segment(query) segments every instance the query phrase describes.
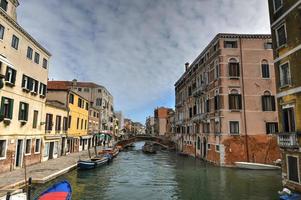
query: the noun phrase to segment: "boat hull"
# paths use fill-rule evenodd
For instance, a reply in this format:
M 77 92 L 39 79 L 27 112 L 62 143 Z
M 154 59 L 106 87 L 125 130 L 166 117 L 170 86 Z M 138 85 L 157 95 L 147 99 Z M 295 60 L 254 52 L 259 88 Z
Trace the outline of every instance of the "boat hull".
M 55 184 L 42 193 L 37 199 L 38 200 L 71 200 L 72 196 L 72 189 L 70 183 L 67 181 L 62 181 L 56 184 Z
M 79 160 L 77 164 L 78 168 L 81 169 L 93 169 L 99 166 L 101 166 L 107 163 L 109 159 L 108 157 L 104 157 L 99 159 L 97 158 L 93 158 L 90 160 Z
M 236 166 L 239 168 L 243 169 L 258 170 L 277 170 L 281 169 L 281 167 L 273 165 L 264 164 L 258 163 L 242 162 L 235 162 Z

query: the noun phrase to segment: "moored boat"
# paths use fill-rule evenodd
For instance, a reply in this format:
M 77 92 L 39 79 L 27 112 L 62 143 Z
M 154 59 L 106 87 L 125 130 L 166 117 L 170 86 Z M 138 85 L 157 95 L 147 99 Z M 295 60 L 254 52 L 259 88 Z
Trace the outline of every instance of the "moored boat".
M 257 163 L 245 162 L 235 162 L 235 165 L 239 168 L 243 169 L 260 170 L 277 170 L 281 169 L 281 167 L 273 165 Z
M 103 155 L 107 154 L 111 155 L 112 158 L 116 157 L 119 153 L 119 148 L 105 148 L 107 149 L 103 149 L 98 152 L 98 155 Z
M 79 160 L 77 164 L 78 168 L 81 169 L 93 169 L 97 167 L 105 164 L 109 161 L 110 157 L 108 156 L 101 156 L 99 157 L 95 157 L 88 160 Z
M 156 154 L 157 153 L 155 148 L 153 144 L 151 143 L 144 143 L 146 144 L 142 147 L 142 151 L 145 153 L 150 154 Z
M 72 189 L 70 183 L 67 181 L 62 181 L 55 184 L 42 193 L 36 200 L 71 200 L 72 196 Z

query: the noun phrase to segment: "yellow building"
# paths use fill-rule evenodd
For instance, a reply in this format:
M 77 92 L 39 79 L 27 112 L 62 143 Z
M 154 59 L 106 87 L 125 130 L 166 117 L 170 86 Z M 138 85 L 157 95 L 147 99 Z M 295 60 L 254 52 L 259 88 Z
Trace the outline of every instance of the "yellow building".
M 67 146 L 67 142 L 68 118 L 68 110 L 65 104 L 56 100 L 50 101 L 52 100 L 47 100 L 46 103 L 45 127 L 45 133 L 43 142 L 42 161 L 44 161 L 57 158 L 58 157 L 66 154 Z
M 60 101 L 66 105 L 68 109 L 68 119 L 67 148 L 67 152 L 74 152 L 81 151 L 86 149 L 91 146 L 92 140 L 93 135 L 88 135 L 88 128 L 89 106 L 89 102 L 84 98 L 64 85 L 63 82 L 59 84 L 49 81 L 47 88 L 48 89 L 47 94 L 47 99 Z
M 41 161 L 42 138 L 45 133 L 43 123 L 45 112 L 45 101 L 46 87 L 48 76 L 48 62 L 51 54 L 42 46 L 19 25 L 17 21 L 16 9 L 19 4 L 18 0 L 1 0 L 0 9 L 0 73 L 1 81 L 5 85 L 0 91 L 0 102 L 1 100 L 0 119 L 0 173 L 22 167 L 25 162 L 29 165 L 37 163 Z

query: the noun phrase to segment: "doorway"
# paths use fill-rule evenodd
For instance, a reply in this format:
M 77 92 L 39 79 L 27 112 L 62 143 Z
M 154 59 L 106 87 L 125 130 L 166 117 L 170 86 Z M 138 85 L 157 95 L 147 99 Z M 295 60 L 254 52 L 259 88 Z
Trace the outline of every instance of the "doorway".
M 62 138 L 61 151 L 61 156 L 65 155 L 65 144 L 66 138 L 64 137 Z
M 202 144 L 203 148 L 201 149 L 203 149 L 202 153 L 202 157 L 205 158 L 206 158 L 207 154 L 207 144 L 205 136 L 203 139 L 203 146 Z
M 15 167 L 22 167 L 23 150 L 23 141 L 22 139 L 18 139 L 17 141 L 16 148 L 15 165 Z
M 48 157 L 49 161 L 51 159 L 53 159 L 54 146 L 54 142 L 50 142 L 49 153 L 49 159 Z

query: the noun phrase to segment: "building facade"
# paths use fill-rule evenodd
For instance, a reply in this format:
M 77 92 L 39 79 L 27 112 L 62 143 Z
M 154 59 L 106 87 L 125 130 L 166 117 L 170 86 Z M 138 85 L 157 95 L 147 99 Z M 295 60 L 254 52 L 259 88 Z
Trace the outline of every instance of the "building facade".
M 47 100 L 46 103 L 45 122 L 45 134 L 43 140 L 43 146 L 42 161 L 44 161 L 57 158 L 60 156 L 66 155 L 67 151 L 67 141 L 68 119 L 68 110 L 66 106 L 66 105 L 61 102 L 55 100 L 53 101 Z
M 67 149 L 67 153 L 71 153 L 81 151 L 86 149 L 91 145 L 93 136 L 88 134 L 89 107 L 89 101 L 75 92 L 64 85 L 64 84 L 49 81 L 47 87 L 47 99 L 52 101 L 56 100 L 62 102 L 67 107 L 68 111 L 68 120 Z
M 154 117 L 150 116 L 146 119 L 146 134 L 148 135 L 152 135 L 153 137 L 155 133 L 154 132 L 154 126 L 155 122 L 154 121 Z
M 276 92 L 271 40 L 271 35 L 218 34 L 195 60 L 191 64 L 185 63 L 185 72 L 175 84 L 176 100 L 176 114 L 175 118 L 176 132 L 176 138 L 179 150 L 194 156 L 200 157 L 215 164 L 223 166 L 231 166 L 237 161 L 245 161 L 263 163 L 271 163 L 280 157 L 279 151 L 274 133 L 278 132 L 278 120 L 275 103 L 275 96 Z
M 90 135 L 94 135 L 99 133 L 100 132 L 100 128 L 99 124 L 100 120 L 99 121 L 100 115 L 100 113 L 98 109 L 94 107 L 90 106 L 89 111 L 89 117 L 88 134 Z
M 271 31 L 273 40 L 274 58 L 274 62 L 276 75 L 277 95 L 279 122 L 279 128 L 278 141 L 282 154 L 282 178 L 284 186 L 301 192 L 301 184 L 300 175 L 301 171 L 300 164 L 301 157 L 300 146 L 301 116 L 301 71 L 300 67 L 301 59 L 301 31 L 300 27 L 301 11 L 301 0 L 269 0 L 269 7 L 271 27 Z
M 0 6 L 0 76 L 4 82 L 4 86 L 0 91 L 0 99 L 1 103 L 0 116 L 0 172 L 3 172 L 23 167 L 24 164 L 29 165 L 37 163 L 41 161 L 42 140 L 45 134 L 45 128 L 42 123 L 45 115 L 46 87 L 48 76 L 48 62 L 50 58 L 50 53 L 22 28 L 17 22 L 17 15 L 16 10 L 19 3 L 17 0 L 2 0 Z
M 171 108 L 159 107 L 154 110 L 154 134 L 157 136 L 165 136 L 167 133 L 167 125 L 168 113 L 172 110 Z

